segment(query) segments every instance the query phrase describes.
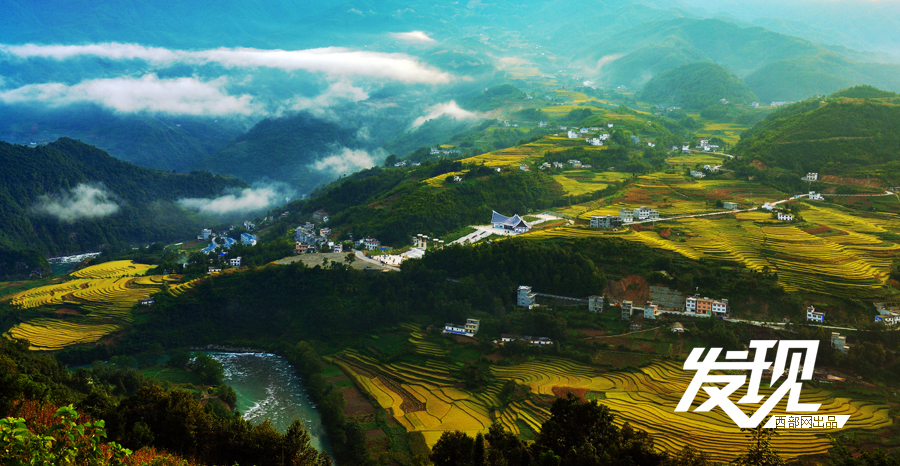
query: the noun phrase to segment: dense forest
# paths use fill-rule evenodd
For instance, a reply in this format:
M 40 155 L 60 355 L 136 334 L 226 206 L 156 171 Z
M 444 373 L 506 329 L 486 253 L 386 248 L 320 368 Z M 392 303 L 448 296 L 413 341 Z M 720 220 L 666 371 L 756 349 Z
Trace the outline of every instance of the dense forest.
M 99 149 L 68 138 L 62 138 L 55 142 L 32 148 L 0 142 L 0 165 L 5 175 L 0 181 L 0 214 L 4 227 L 0 233 L 0 257 L 10 260 L 0 265 L 0 274 L 21 273 L 13 260 L 97 249 L 104 245 L 126 242 L 144 242 L 178 240 L 194 234 L 201 224 L 197 216 L 177 206 L 176 201 L 181 198 L 217 197 L 227 188 L 247 187 L 242 181 L 205 172 L 178 174 L 143 168 L 115 159 Z M 25 262 L 30 268 L 39 264 Z
M 897 156 L 900 151 L 900 108 L 894 102 L 900 102 L 900 96 L 869 98 L 864 96 L 880 95 L 871 89 L 857 88 L 838 93 L 824 100 L 816 98 L 793 104 L 767 117 L 742 135 L 742 139 L 734 148 L 733 153 L 743 157 L 743 161 L 733 161 L 728 164 L 735 167 L 758 160 L 768 167 L 786 170 L 798 176 L 811 172 L 838 176 L 877 174 L 892 183 L 900 179 L 900 161 Z M 857 95 L 861 98 L 850 98 Z
M 758 99 L 746 84 L 725 68 L 717 64 L 701 62 L 688 64 L 666 71 L 655 76 L 645 85 L 638 98 L 651 103 L 679 105 L 692 110 L 699 110 L 718 103 L 722 99 L 726 99 L 730 103 L 746 105 Z

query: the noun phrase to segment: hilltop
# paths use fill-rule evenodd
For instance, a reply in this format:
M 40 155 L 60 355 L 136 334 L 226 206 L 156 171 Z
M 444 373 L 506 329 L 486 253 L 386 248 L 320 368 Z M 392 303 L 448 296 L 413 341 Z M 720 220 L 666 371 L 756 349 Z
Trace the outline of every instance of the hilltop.
M 94 147 L 66 137 L 47 145 L 30 148 L 25 146 L 0 143 L 0 169 L 5 174 L 0 180 L 0 221 L 4 226 L 0 235 L 0 251 L 5 256 L 0 269 L 6 273 L 16 257 L 23 254 L 33 260 L 40 256 L 97 249 L 104 245 L 122 242 L 147 242 L 171 240 L 191 234 L 201 225 L 197 216 L 176 206 L 175 200 L 187 197 L 194 198 L 218 195 L 226 188 L 247 187 L 242 181 L 202 172 L 176 174 L 143 168 L 114 158 Z
M 655 76 L 646 84 L 639 95 L 640 99 L 648 102 L 680 105 L 688 109 L 701 109 L 717 103 L 723 98 L 732 103 L 739 104 L 747 104 L 758 99 L 746 84 L 722 66 L 712 63 L 694 63 L 685 65 L 666 71 Z
M 892 184 L 896 182 L 900 173 L 900 162 L 897 155 L 900 150 L 900 95 L 882 91 L 869 87 L 858 87 L 836 93 L 823 100 L 814 98 L 788 106 L 768 116 L 742 135 L 742 139 L 734 148 L 733 153 L 744 158 L 731 164 L 737 166 L 757 160 L 770 169 L 788 170 L 799 177 L 813 171 L 825 175 L 848 176 L 876 176 Z

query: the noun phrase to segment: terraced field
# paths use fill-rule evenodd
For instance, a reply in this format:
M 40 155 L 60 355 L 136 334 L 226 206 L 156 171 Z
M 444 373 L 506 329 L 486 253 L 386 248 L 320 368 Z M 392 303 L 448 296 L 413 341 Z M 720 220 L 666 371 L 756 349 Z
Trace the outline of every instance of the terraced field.
M 71 280 L 26 290 L 9 296 L 9 304 L 19 309 L 40 308 L 53 317 L 44 317 L 20 323 L 3 335 L 8 338 L 28 338 L 33 350 L 54 350 L 75 344 L 94 342 L 110 333 L 120 330 L 134 321 L 133 308 L 140 301 L 181 280 L 178 275 L 156 276 L 144 275 L 153 265 L 135 264 L 130 261 L 113 261 L 82 269 L 70 275 Z M 170 287 L 173 293 L 179 294 L 193 285 L 194 281 Z M 60 307 L 70 310 L 59 315 L 54 312 Z
M 677 220 L 679 229 L 687 232 L 686 236 L 667 239 L 660 237 L 656 231 L 630 231 L 608 232 L 582 227 L 568 226 L 525 234 L 524 238 L 538 239 L 580 237 L 617 237 L 645 244 L 650 247 L 672 251 L 692 259 L 716 258 L 738 262 L 753 270 L 761 271 L 765 268 L 778 273 L 778 280 L 787 291 L 803 290 L 851 298 L 869 298 L 880 293 L 887 280 L 892 262 L 900 255 L 900 244 L 881 239 L 877 234 L 900 230 L 900 222 L 890 219 L 870 219 L 857 217 L 832 209 L 813 205 L 803 213 L 805 220 L 831 227 L 826 234 L 812 234 L 795 225 L 771 220 L 770 214 L 759 212 L 739 213 L 736 217 L 692 218 Z M 582 216 L 594 215 L 600 211 L 583 212 Z M 614 213 L 618 210 L 613 206 L 607 213 Z
M 444 430 L 461 430 L 471 434 L 484 431 L 496 418 L 510 431 L 524 437 L 531 437 L 550 416 L 549 407 L 552 397 L 571 391 L 581 393 L 606 405 L 615 413 L 617 424 L 628 422 L 652 434 L 658 447 L 675 452 L 688 443 L 702 447 L 714 461 L 731 461 L 738 449 L 733 442 L 744 437 L 733 423 L 719 408 L 707 413 L 675 413 L 674 409 L 691 380 L 693 372 L 683 370 L 679 362 L 657 362 L 637 372 L 602 372 L 589 366 L 566 359 L 550 357 L 514 366 L 492 366 L 496 382 L 477 392 L 455 388 L 456 380 L 450 375 L 454 369 L 442 360 L 429 358 L 423 363 L 380 364 L 377 360 L 348 349 L 332 359 L 366 392 L 397 419 L 409 431 L 420 431 L 432 446 Z M 837 398 L 829 392 L 806 387 L 800 402 L 823 404 L 818 415 L 848 414 L 852 416 L 845 429 L 878 430 L 891 425 L 888 406 Z M 775 446 L 786 458 L 827 452 L 831 444 L 823 435 L 836 433 L 819 429 L 785 431 L 775 439 Z M 502 384 L 509 380 L 528 386 L 536 396 L 504 406 L 500 399 Z M 766 397 L 775 390 L 763 386 L 759 392 Z M 785 400 L 772 413 L 784 415 Z M 704 393 L 696 398 L 694 408 L 706 400 Z M 421 340 L 414 330 L 411 339 L 414 343 Z M 736 401 L 745 394 L 739 391 L 732 397 Z M 750 411 L 759 406 L 740 405 Z

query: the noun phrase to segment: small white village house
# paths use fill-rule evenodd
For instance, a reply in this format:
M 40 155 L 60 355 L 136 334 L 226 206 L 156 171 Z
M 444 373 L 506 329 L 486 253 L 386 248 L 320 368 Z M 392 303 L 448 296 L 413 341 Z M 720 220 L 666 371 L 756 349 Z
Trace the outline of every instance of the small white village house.
M 239 255 L 238 257 L 229 259 L 229 263 L 231 267 L 241 267 L 241 258 Z
M 807 308 L 807 321 L 822 323 L 824 323 L 825 313 L 824 311 L 817 311 L 812 305 Z
M 599 296 L 595 295 L 588 298 L 588 311 L 593 312 L 602 313 L 603 309 L 604 301 L 604 296 Z

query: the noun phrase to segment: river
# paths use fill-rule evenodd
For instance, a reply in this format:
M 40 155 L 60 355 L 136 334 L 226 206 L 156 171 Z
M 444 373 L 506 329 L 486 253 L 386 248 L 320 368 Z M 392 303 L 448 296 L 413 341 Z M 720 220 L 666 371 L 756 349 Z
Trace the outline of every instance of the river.
M 243 417 L 256 425 L 269 418 L 274 428 L 284 434 L 295 418 L 301 418 L 311 437 L 311 445 L 320 451 L 326 451 L 333 459 L 333 452 L 319 414 L 306 390 L 302 380 L 287 360 L 280 356 L 267 353 L 244 353 L 208 352 L 209 355 L 223 364 L 225 375 L 225 383 L 233 388 L 237 395 L 237 407 Z
M 59 276 L 64 275 L 70 271 L 75 265 L 86 259 L 98 256 L 101 253 L 97 252 L 95 253 L 87 253 L 68 256 L 64 256 L 49 258 L 48 261 L 51 266 L 53 276 Z

